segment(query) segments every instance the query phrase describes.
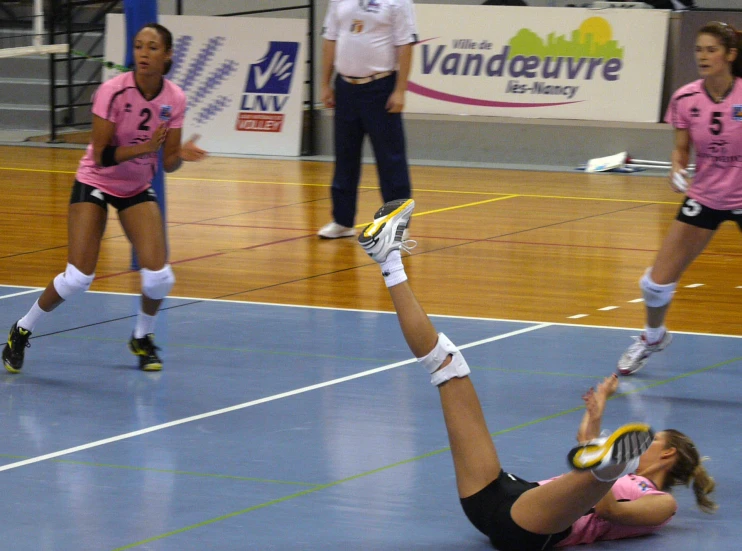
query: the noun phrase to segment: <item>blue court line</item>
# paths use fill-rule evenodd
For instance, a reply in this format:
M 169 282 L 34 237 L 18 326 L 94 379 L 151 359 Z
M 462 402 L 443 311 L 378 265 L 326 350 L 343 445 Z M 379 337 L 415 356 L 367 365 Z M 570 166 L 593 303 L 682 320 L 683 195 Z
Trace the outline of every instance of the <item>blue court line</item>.
M 116 469 L 143 472 L 151 472 L 175 475 L 189 476 L 207 478 L 224 479 L 271 484 L 315 487 L 322 484 L 316 483 L 293 481 L 270 479 L 213 473 L 198 472 L 146 467 L 140 467 L 128 465 L 122 465 L 81 461 L 59 459 L 55 459 L 50 462 L 61 464 Z M 0 457 L 12 459 L 25 459 L 28 457 L 8 454 L 0 454 Z
M 107 438 L 16 462 L 0 466 L 0 472 L 17 468 L 116 442 L 183 424 L 239 410 L 320 389 L 393 369 L 416 362 L 415 358 L 390 364 L 347 376 L 285 392 L 224 408 L 176 420 L 131 432 Z M 540 324 L 491 337 L 460 346 L 459 349 L 464 349 L 492 342 L 550 326 L 550 324 Z
M 206 520 L 114 549 L 111 551 L 123 551 L 137 547 L 238 516 L 307 495 L 311 494 L 355 480 L 450 451 L 451 447 L 446 447 L 364 472 L 339 480 L 304 490 L 240 510 Z M 613 400 L 625 396 L 638 393 L 648 389 L 669 384 L 675 381 L 716 369 L 742 360 L 742 356 L 740 356 L 683 374 L 659 381 L 628 391 L 614 394 L 609 400 Z M 572 408 L 497 431 L 491 434 L 492 438 L 586 409 L 583 404 Z

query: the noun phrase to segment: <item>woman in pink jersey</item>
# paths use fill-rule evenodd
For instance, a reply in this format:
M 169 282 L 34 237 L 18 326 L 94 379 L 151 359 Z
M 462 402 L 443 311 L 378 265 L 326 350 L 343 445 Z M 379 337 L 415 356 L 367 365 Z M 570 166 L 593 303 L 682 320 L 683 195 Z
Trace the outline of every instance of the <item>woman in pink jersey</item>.
M 21 370 L 28 341 L 38 322 L 63 302 L 87 290 L 92 283 L 107 219 L 107 208 L 109 204 L 117 209 L 120 222 L 137 255 L 140 266 L 142 295 L 141 305 L 128 347 L 139 359 L 140 369 L 147 371 L 159 371 L 162 367 L 153 338 L 156 313 L 175 281 L 167 256 L 164 226 L 151 181 L 157 169 L 158 157 L 161 149 L 164 171 L 176 171 L 183 161 L 200 161 L 207 155 L 190 140 L 181 146 L 181 134 L 186 106 L 186 96 L 178 86 L 164 78 L 171 65 L 172 35 L 165 27 L 154 23 L 145 25 L 134 38 L 135 70 L 118 76 L 102 84 L 94 95 L 91 143 L 79 165 L 73 187 L 68 216 L 68 262 L 65 270 L 53 279 L 27 314 L 14 324 L 2 354 L 4 367 L 13 374 Z
M 675 128 L 675 145 L 673 150 L 670 183 L 675 191 L 686 194 L 686 198 L 659 251 L 652 267 L 645 272 L 640 281 L 646 309 L 645 330 L 618 360 L 618 371 L 624 375 L 631 375 L 643 367 L 652 353 L 662 350 L 670 344 L 672 337 L 665 327 L 664 320 L 678 281 L 683 273 L 708 244 L 722 222 L 733 219 L 742 228 L 742 50 L 742 35 L 726 23 L 711 22 L 697 32 L 695 56 L 701 78 L 680 88 L 672 97 L 664 120 Z M 690 181 L 686 170 L 692 146 L 696 156 L 696 176 Z
M 358 240 L 369 256 L 380 264 L 383 277 L 395 307 L 403 334 L 412 352 L 431 375 L 431 381 L 438 389 L 451 447 L 459 496 L 465 513 L 474 526 L 487 536 L 499 551 L 532 551 L 605 539 L 619 539 L 651 533 L 669 521 L 678 506 L 668 491 L 675 485 L 693 482 L 699 506 L 710 512 L 716 506 L 706 495 L 713 490 L 714 482 L 701 464 L 699 453 L 691 440 L 675 430 L 663 431 L 654 436 L 648 426 L 638 423 L 623 426 L 606 438 L 599 435 L 605 403 L 619 385 L 615 374 L 584 395 L 586 411 L 578 431 L 578 444 L 567 456 L 573 470 L 547 482 L 528 482 L 502 470 L 501 464 L 470 377 L 470 370 L 460 351 L 442 332 L 438 334 L 410 288 L 401 258 L 404 232 L 414 209 L 414 200 L 389 201 L 376 213 L 374 222 L 363 230 Z

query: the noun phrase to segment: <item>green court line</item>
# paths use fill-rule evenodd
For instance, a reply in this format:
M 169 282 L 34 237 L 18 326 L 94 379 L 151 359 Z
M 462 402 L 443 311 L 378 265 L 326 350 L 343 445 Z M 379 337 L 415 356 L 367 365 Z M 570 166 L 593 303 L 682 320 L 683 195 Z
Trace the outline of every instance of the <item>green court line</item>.
M 531 375 L 567 377 L 600 380 L 604 378 L 598 376 L 558 372 L 526 370 L 505 368 L 490 367 L 474 366 L 470 365 L 470 368 L 474 370 L 487 371 L 493 371 L 507 373 L 518 373 Z
M 282 356 L 291 356 L 306 357 L 355 361 L 372 362 L 377 363 L 382 360 L 378 358 L 350 357 L 325 354 L 311 354 L 296 352 L 237 347 L 227 347 L 174 343 L 168 343 L 167 347 L 210 350 L 226 352 L 259 353 Z M 47 336 L 64 339 L 124 343 L 126 342 L 121 339 L 81 336 L 57 334 Z
M 388 360 L 377 358 L 352 357 L 324 354 L 309 354 L 305 353 L 238 347 L 224 347 L 209 345 L 201 345 L 172 343 L 168 343 L 168 347 L 179 348 L 185 348 L 220 351 L 225 352 L 254 353 L 262 353 L 270 355 L 300 357 L 305 357 L 370 362 L 376 363 Z M 537 375 L 583 378 L 602 380 L 602 377 L 587 375 L 553 372 L 512 369 L 506 368 L 496 368 L 476 366 L 469 366 L 473 369 L 485 371 L 495 371 L 507 373 L 517 373 Z M 122 339 L 94 337 L 56 334 L 50 336 L 55 338 L 104 342 L 113 342 L 124 343 Z
M 209 478 L 237 480 L 270 484 L 290 485 L 316 487 L 322 485 L 318 483 L 299 482 L 269 479 L 231 475 L 185 471 L 131 466 L 80 461 L 55 459 L 50 461 L 54 463 L 95 467 L 147 472 L 151 472 L 176 475 L 180 475 Z M 7 454 L 0 454 L 0 457 L 4 458 L 21 460 L 30 458 L 27 456 L 22 456 Z
M 319 485 L 315 487 L 210 519 L 127 545 L 113 549 L 112 551 L 122 551 L 130 549 L 198 528 L 202 527 L 297 498 L 345 483 L 440 454 L 449 451 L 451 447 L 446 447 L 417 456 L 333 482 Z M 663 380 L 654 382 L 629 391 L 615 394 L 610 400 L 639 392 L 652 388 L 665 385 L 675 381 L 731 364 L 742 360 L 742 356 L 740 356 L 683 374 Z M 586 408 L 582 405 L 491 433 L 492 438 L 507 433 L 583 410 Z

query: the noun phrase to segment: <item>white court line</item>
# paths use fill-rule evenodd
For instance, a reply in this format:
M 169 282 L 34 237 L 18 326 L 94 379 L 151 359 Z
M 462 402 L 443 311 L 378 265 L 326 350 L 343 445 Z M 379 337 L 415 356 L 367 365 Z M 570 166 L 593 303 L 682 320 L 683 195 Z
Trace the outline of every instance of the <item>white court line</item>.
M 390 364 L 358 373 L 267 397 L 169 422 L 147 428 L 100 440 L 55 452 L 0 466 L 0 472 L 17 468 L 100 446 L 180 425 L 270 402 L 338 384 L 410 364 L 416 362 L 415 357 L 407 360 Z M 540 324 L 466 344 L 458 347 L 460 349 L 465 349 L 500 340 L 528 332 L 548 327 L 553 324 L 547 323 Z
M 620 308 L 617 306 L 607 306 L 605 307 L 597 309 L 600 311 L 609 311 L 614 310 Z
M 627 301 L 630 303 L 639 303 L 644 302 L 644 299 L 642 298 L 639 298 L 631 300 Z
M 702 283 L 694 283 L 696 284 L 691 284 L 684 286 L 687 288 L 696 288 L 704 286 L 704 284 Z
M 166 299 L 206 302 L 276 307 L 349 312 L 396 315 L 394 311 L 388 311 L 348 308 L 330 307 L 250 301 L 196 297 L 169 296 Z M 573 327 L 581 329 L 591 328 L 596 329 L 605 329 L 625 331 L 643 331 L 644 327 L 626 327 L 606 325 L 578 324 L 563 322 L 544 322 L 540 320 L 527 320 L 507 318 L 482 317 L 476 316 L 464 316 L 427 313 L 432 318 L 470 320 L 530 324 L 538 324 L 547 323 L 554 326 Z M 697 332 L 673 330 L 673 334 L 695 335 L 727 338 L 742 339 L 742 335 Z M 140 297 L 140 293 L 131 293 L 89 290 L 88 293 L 121 296 Z M 22 288 L 18 285 L 3 285 L 7 287 Z M 635 299 L 628 302 L 643 302 L 643 299 Z M 581 317 L 587 317 L 589 314 L 582 314 Z
M 39 288 L 30 290 L 27 291 L 19 292 L 7 295 L 0 295 L 0 300 L 13 297 L 29 294 L 43 291 L 43 289 Z

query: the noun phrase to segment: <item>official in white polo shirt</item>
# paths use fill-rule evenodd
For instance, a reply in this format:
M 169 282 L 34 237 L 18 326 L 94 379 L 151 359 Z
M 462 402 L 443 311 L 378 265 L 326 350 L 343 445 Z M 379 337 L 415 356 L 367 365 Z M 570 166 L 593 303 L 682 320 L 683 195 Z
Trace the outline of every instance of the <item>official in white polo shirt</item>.
M 319 230 L 318 236 L 330 239 L 353 236 L 358 188 L 360 176 L 363 138 L 368 133 L 375 154 L 379 182 L 384 202 L 412 197 L 402 118 L 405 96 L 412 58 L 412 46 L 417 40 L 413 0 L 329 0 L 323 31 L 323 57 L 321 97 L 325 107 L 335 107 L 334 126 L 335 171 L 332 183 L 333 221 Z M 334 90 L 331 84 L 333 73 L 335 73 Z

